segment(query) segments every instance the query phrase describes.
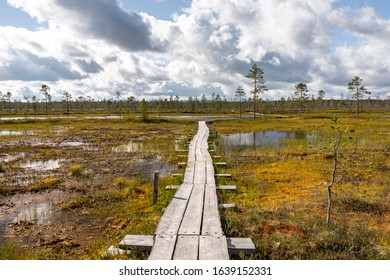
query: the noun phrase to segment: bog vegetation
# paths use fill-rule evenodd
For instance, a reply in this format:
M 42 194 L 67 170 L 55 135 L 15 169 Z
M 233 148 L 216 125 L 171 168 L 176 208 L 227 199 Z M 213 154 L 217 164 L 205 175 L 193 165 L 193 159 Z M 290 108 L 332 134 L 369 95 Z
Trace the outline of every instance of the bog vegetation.
M 240 101 L 228 102 L 215 94 L 210 100 L 193 98 L 186 101 L 173 97 L 167 100 L 138 101 L 134 100 L 72 100 L 68 92 L 65 101 L 51 102 L 49 97 L 43 102 L 3 102 L 1 107 L 0 166 L 0 259 L 98 259 L 110 245 L 118 244 L 125 234 L 153 234 L 163 210 L 169 204 L 174 192 L 164 190 L 166 185 L 180 184 L 180 179 L 169 176 L 182 171 L 176 164 L 183 161 L 176 157 L 175 149 L 184 149 L 190 133 L 197 130 L 197 119 L 163 118 L 175 113 L 193 116 L 218 113 L 223 118 L 213 117 L 207 123 L 217 137 L 209 139 L 215 144 L 216 152 L 228 163 L 226 167 L 216 165 L 217 173 L 232 173 L 232 179 L 218 179 L 220 184 L 237 185 L 237 192 L 219 191 L 220 203 L 235 203 L 238 208 L 221 210 L 223 229 L 227 237 L 250 237 L 256 245 L 256 254 L 238 258 L 267 259 L 390 259 L 390 209 L 389 204 L 390 182 L 390 122 L 388 110 L 389 100 L 325 100 L 320 98 L 270 101 L 243 99 L 242 90 L 237 90 Z M 256 145 L 229 147 L 221 135 L 259 131 L 303 132 L 310 136 L 283 140 L 277 145 L 260 146 Z M 161 171 L 158 204 L 152 204 L 153 171 Z M 147 259 L 146 253 L 134 252 L 131 256 L 117 258 Z M 332 197 L 331 222 L 327 224 L 329 193 Z M 347 128 L 352 137 L 337 138 Z M 107 113 L 114 114 L 115 118 L 106 118 Z M 331 126 L 336 114 L 337 126 Z M 360 110 L 356 113 L 356 101 Z

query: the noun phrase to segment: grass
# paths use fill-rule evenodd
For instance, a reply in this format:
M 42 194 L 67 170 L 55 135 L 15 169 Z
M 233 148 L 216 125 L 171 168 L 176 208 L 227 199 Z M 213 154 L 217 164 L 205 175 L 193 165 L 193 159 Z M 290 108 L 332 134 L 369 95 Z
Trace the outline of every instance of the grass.
M 16 241 L 10 240 L 5 243 L 0 245 L 0 260 L 21 260 L 28 259 L 28 254 L 19 248 L 19 247 Z
M 82 175 L 82 171 L 83 169 L 81 165 L 77 164 L 75 165 L 73 165 L 69 167 L 70 174 L 73 176 L 77 176 L 75 177 Z

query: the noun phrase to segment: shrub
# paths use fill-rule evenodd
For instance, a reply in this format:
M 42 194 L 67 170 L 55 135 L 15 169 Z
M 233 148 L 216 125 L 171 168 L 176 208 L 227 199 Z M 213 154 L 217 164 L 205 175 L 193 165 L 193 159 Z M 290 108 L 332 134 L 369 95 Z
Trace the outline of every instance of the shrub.
M 5 171 L 5 165 L 4 164 L 0 162 L 0 173 L 4 173 Z
M 82 172 L 82 166 L 80 165 L 73 165 L 69 167 L 70 173 L 73 176 L 80 176 Z

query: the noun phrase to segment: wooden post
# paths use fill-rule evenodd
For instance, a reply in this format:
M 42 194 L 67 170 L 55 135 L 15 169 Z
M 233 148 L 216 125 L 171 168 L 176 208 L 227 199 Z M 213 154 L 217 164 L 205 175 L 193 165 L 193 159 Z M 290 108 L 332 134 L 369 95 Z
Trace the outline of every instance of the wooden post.
M 159 175 L 159 171 L 155 171 L 154 174 L 154 180 L 153 197 L 153 204 L 156 204 L 157 203 L 158 193 L 158 187 Z

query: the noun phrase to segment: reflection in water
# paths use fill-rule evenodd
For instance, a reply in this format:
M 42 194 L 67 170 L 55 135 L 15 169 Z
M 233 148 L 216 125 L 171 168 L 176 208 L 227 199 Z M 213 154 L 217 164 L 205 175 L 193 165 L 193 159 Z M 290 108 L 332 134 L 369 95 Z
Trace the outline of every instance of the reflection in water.
M 231 118 L 238 118 L 234 116 L 229 116 L 211 115 L 178 115 L 176 116 L 160 116 L 160 118 L 171 119 L 181 119 L 198 120 L 202 120 L 215 119 L 219 119 L 224 118 L 222 119 Z
M 62 219 L 64 214 L 58 206 L 58 204 L 64 200 L 65 194 L 63 191 L 57 190 L 47 192 L 37 193 L 18 194 L 3 200 L 3 207 L 0 213 L 0 231 L 5 232 L 10 223 L 29 222 L 40 225 L 45 225 L 52 224 Z
M 143 174 L 144 176 L 151 177 L 154 173 L 154 171 L 159 171 L 160 173 L 160 177 L 164 177 L 169 176 L 176 167 L 176 166 L 177 165 L 168 163 L 160 156 L 158 155 L 154 158 L 142 159 L 138 159 L 131 164 L 131 173 L 135 175 L 138 174 Z
M 131 141 L 131 142 L 112 148 L 113 152 L 121 153 L 125 153 L 138 152 L 142 150 L 143 148 L 143 143 L 141 142 Z
M 282 131 L 271 130 L 267 131 L 263 131 L 246 133 L 239 133 L 221 136 L 223 144 L 225 148 L 241 148 L 250 147 L 254 148 L 259 147 L 274 147 L 279 148 L 283 140 L 290 139 L 305 139 L 313 137 L 313 136 L 303 131 L 294 131 L 290 132 Z
M 0 136 L 9 136 L 22 135 L 23 133 L 24 132 L 18 131 L 14 131 L 4 130 L 0 130 Z
M 25 153 L 19 153 L 21 154 L 14 155 L 10 155 L 6 154 L 0 157 L 0 161 L 3 162 L 9 162 L 17 160 L 21 158 L 24 158 L 25 157 Z
M 45 201 L 47 202 L 42 202 L 37 204 L 33 204 L 19 212 L 14 219 L 13 222 L 19 222 L 24 221 L 33 222 L 39 225 L 51 224 L 53 215 L 55 212 L 56 208 L 54 203 L 50 201 Z
M 57 116 L 53 117 L 0 117 L 0 121 L 22 120 L 39 120 L 58 119 L 121 119 L 124 117 L 120 116 L 106 116 L 88 117 L 64 117 Z
M 32 161 L 28 160 L 28 161 L 20 165 L 21 168 L 31 169 L 34 170 L 43 171 L 54 170 L 60 168 L 60 160 L 58 159 L 54 160 L 42 161 Z
M 58 145 L 61 147 L 73 147 L 82 146 L 86 145 L 86 143 L 74 141 L 65 141 L 63 142 L 62 142 Z

